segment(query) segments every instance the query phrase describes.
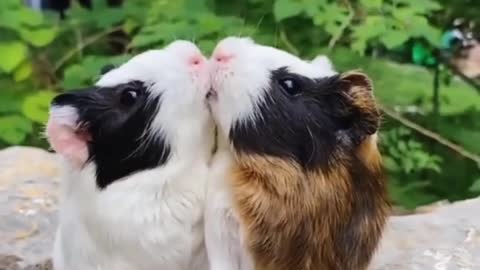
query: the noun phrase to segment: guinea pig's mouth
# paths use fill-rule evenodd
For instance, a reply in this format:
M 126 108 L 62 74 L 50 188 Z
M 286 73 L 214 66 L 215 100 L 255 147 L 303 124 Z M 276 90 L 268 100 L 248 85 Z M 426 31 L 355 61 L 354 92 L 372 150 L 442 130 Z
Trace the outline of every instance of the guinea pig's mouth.
M 83 141 L 88 143 L 92 141 L 92 137 L 90 132 L 89 131 L 87 126 L 83 124 L 79 124 L 73 129 L 72 130 L 74 135 L 79 139 Z
M 58 132 L 61 137 L 71 136 L 71 137 L 83 142 L 87 143 L 92 141 L 92 137 L 86 125 L 82 123 L 79 123 L 74 125 L 70 124 L 60 123 L 50 120 L 47 126 L 47 132 L 49 137 L 56 136 Z
M 88 159 L 88 146 L 92 140 L 91 133 L 88 131 L 87 126 L 76 121 L 65 121 L 65 119 L 60 118 L 60 119 L 51 116 L 47 124 L 46 132 L 47 138 L 53 150 L 66 158 L 78 166 L 83 166 Z
M 216 100 L 217 98 L 217 92 L 212 88 L 210 88 L 206 95 L 207 100 Z

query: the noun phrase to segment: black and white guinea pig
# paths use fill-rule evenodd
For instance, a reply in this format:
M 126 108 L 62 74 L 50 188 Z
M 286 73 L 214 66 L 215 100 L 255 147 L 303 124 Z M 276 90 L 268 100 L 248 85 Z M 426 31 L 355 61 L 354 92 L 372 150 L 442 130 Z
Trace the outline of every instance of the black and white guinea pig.
M 316 270 L 320 269 L 339 270 L 362 270 L 367 268 L 382 233 L 389 210 L 381 158 L 377 149 L 376 135 L 380 117 L 372 91 L 372 84 L 366 75 L 354 72 L 337 74 L 323 56 L 309 63 L 281 50 L 256 44 L 250 39 L 229 37 L 216 46 L 209 62 L 212 88 L 208 99 L 218 128 L 221 147 L 213 160 L 205 214 L 205 229 L 207 250 L 212 270 L 232 269 L 251 270 Z
M 63 191 L 53 257 L 55 270 L 96 270 L 100 269 L 137 270 L 165 269 L 174 270 L 208 269 L 204 245 L 203 228 L 203 216 L 207 171 L 214 140 L 214 127 L 205 98 L 210 86 L 207 61 L 195 45 L 186 41 L 176 41 L 163 49 L 148 51 L 138 55 L 119 67 L 109 71 L 92 87 L 70 92 L 57 96 L 53 101 L 46 133 L 52 147 L 64 160 Z

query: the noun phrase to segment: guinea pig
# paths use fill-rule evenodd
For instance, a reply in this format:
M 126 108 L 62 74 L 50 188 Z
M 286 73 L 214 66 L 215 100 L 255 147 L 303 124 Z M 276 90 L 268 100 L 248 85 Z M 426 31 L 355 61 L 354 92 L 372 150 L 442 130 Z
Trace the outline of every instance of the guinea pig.
M 56 270 L 91 270 L 105 269 L 124 270 L 151 270 L 164 269 L 175 270 L 208 269 L 204 240 L 203 217 L 208 168 L 214 141 L 214 125 L 205 97 L 210 87 L 207 60 L 195 45 L 186 41 L 176 41 L 160 50 L 152 50 L 137 55 L 124 64 L 105 73 L 93 87 L 67 92 L 56 97 L 52 103 L 46 133 L 52 147 L 63 160 L 62 195 L 59 214 L 59 225 L 54 245 L 53 262 Z
M 252 39 L 231 37 L 223 40 L 216 47 L 210 59 L 211 89 L 209 101 L 221 140 L 220 147 L 213 160 L 205 210 L 205 229 L 207 252 L 212 270 L 230 269 L 257 270 L 362 270 L 367 268 L 381 236 L 389 211 L 386 186 L 381 157 L 377 148 L 377 134 L 380 117 L 372 91 L 372 83 L 366 75 L 357 72 L 337 73 L 326 62 L 304 61 L 282 50 L 257 44 Z

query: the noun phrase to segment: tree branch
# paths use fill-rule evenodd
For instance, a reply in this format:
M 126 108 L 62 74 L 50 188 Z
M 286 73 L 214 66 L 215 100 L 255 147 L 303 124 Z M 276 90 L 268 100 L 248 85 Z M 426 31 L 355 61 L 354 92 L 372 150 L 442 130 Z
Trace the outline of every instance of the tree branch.
M 454 143 L 445 138 L 438 134 L 430 130 L 426 129 L 419 125 L 411 121 L 390 109 L 383 106 L 379 105 L 380 108 L 386 115 L 402 124 L 403 125 L 425 136 L 446 147 L 450 149 L 451 151 L 455 152 L 463 157 L 473 161 L 480 165 L 480 156 L 473 153 L 467 150 L 461 146 Z
M 284 44 L 290 52 L 298 56 L 299 55 L 299 51 L 291 42 L 288 38 L 285 31 L 283 27 L 280 27 L 280 32 L 279 30 L 280 38 L 280 39 Z
M 329 50 L 333 49 L 338 41 L 342 36 L 345 31 L 351 24 L 353 20 L 355 13 L 352 7 L 350 2 L 348 0 L 344 0 L 345 4 L 348 8 L 349 12 L 347 19 L 342 23 L 338 32 L 335 36 L 334 34 L 330 40 L 329 39 L 328 48 Z
M 112 33 L 117 31 L 122 30 L 122 26 L 117 26 L 112 28 L 106 29 L 106 30 L 92 36 L 85 38 L 82 43 L 77 46 L 66 53 L 54 66 L 54 71 L 57 72 L 61 68 L 74 56 L 85 48 L 97 42 L 106 36 L 107 36 Z

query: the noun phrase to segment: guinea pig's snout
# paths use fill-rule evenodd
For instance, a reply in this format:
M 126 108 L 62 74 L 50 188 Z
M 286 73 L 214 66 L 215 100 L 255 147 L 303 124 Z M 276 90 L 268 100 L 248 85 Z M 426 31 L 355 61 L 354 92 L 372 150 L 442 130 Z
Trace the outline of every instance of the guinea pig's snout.
M 79 93 L 73 92 L 57 95 L 52 101 L 50 109 L 49 118 L 47 125 L 47 137 L 54 140 L 59 137 L 65 138 L 67 133 L 68 133 L 83 141 L 90 141 L 91 137 L 84 122 L 81 118 L 78 111 L 79 102 L 83 99 L 84 93 Z
M 200 68 L 206 65 L 206 60 L 204 56 L 200 54 L 195 54 L 189 58 L 189 63 L 191 66 Z
M 53 99 L 50 110 L 50 114 L 46 129 L 47 138 L 52 148 L 59 154 L 65 157 L 76 165 L 79 166 L 87 161 L 88 157 L 87 143 L 91 141 L 92 139 L 90 134 L 85 127 L 81 125 L 81 120 L 75 103 L 79 97 L 74 93 L 67 93 L 59 95 Z
M 214 52 L 213 56 L 213 60 L 214 60 L 216 64 L 223 65 L 228 64 L 234 56 L 233 53 L 230 53 L 222 50 L 218 50 Z

